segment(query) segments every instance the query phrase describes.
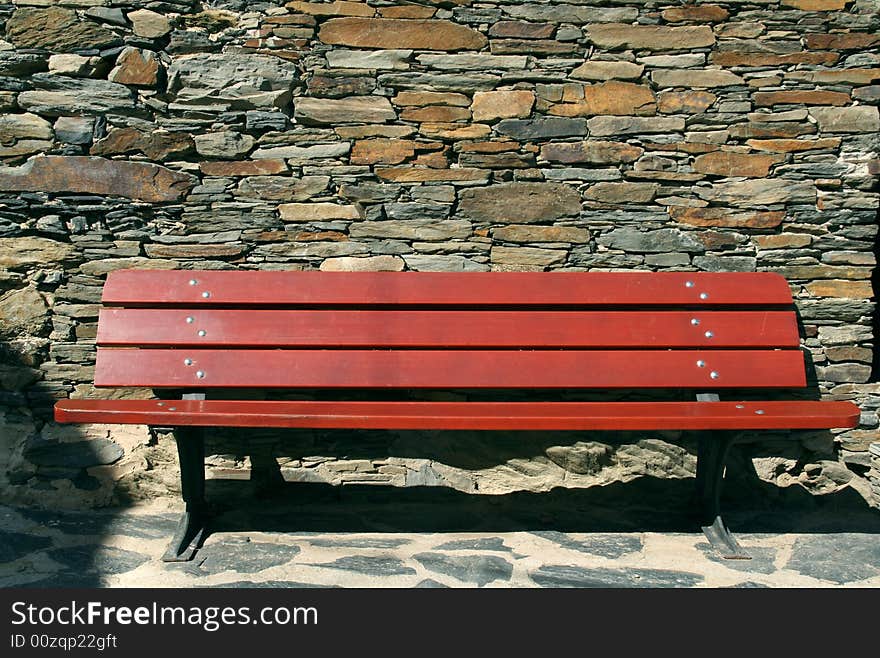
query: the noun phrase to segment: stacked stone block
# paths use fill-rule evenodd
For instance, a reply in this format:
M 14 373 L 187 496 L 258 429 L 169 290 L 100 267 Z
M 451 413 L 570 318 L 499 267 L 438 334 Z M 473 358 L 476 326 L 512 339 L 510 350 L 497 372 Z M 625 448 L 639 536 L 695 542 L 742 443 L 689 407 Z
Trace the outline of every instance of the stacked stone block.
M 542 0 L 276 1 L 21 0 L 0 5 L 0 184 L 0 486 L 10 497 L 39 503 L 104 504 L 123 497 L 146 498 L 165 493 L 174 471 L 167 440 L 142 428 L 61 428 L 51 423 L 50 405 L 61 396 L 149 395 L 149 391 L 97 392 L 92 385 L 97 310 L 104 276 L 118 268 L 392 270 L 437 271 L 603 270 L 774 271 L 788 278 L 795 294 L 818 391 L 829 399 L 854 399 L 864 410 L 860 428 L 835 434 L 805 434 L 796 455 L 756 450 L 751 461 L 762 479 L 823 494 L 850 486 L 868 498 L 869 443 L 878 437 L 872 278 L 877 244 L 880 14 L 874 0 L 732 0 L 712 2 Z M 622 446 L 585 436 L 530 451 L 530 438 L 517 439 L 521 456 L 476 468 L 394 455 L 395 437 L 381 444 L 375 459 L 290 458 L 284 464 L 288 477 L 315 481 L 438 484 L 490 492 L 605 483 L 644 475 L 687 476 L 694 464 L 673 433 L 658 433 Z M 215 457 L 216 470 L 228 474 L 248 469 L 243 459 Z M 494 438 L 474 437 L 474 450 L 491 455 Z

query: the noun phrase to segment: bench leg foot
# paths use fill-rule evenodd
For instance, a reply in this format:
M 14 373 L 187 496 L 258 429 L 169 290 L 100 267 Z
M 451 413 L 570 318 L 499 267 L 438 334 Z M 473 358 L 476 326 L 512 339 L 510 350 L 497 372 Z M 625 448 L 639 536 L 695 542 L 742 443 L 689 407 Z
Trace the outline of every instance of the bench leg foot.
M 751 559 L 728 530 L 721 517 L 720 510 L 720 495 L 723 482 L 725 461 L 730 448 L 736 438 L 730 434 L 716 434 L 699 437 L 696 482 L 700 513 L 700 525 L 705 535 L 716 552 L 726 559 Z
M 187 508 L 182 516 L 174 536 L 163 558 L 165 562 L 191 561 L 207 534 L 207 506 L 205 500 L 205 480 L 204 461 L 205 457 L 204 432 L 202 428 L 176 428 L 175 435 L 180 463 L 182 496 Z

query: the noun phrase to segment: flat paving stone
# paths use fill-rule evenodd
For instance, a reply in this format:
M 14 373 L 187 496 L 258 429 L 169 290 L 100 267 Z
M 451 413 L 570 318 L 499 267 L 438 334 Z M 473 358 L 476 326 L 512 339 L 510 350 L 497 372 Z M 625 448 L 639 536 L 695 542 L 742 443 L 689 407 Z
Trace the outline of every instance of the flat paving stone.
M 198 587 L 213 588 L 251 588 L 276 589 L 280 588 L 284 589 L 295 588 L 333 588 L 333 585 L 315 584 L 303 582 L 278 580 L 256 581 L 237 580 L 237 581 L 211 585 L 201 585 Z
M 16 532 L 8 532 L 0 531 L 0 563 L 11 562 L 26 556 L 37 551 L 48 548 L 52 545 L 51 539 L 45 537 Z
M 491 538 L 465 539 L 451 541 L 435 546 L 435 550 L 450 550 L 457 551 L 464 550 L 487 551 L 512 552 L 511 548 L 506 546 L 503 538 Z
M 554 531 L 538 531 L 533 534 L 555 543 L 564 548 L 616 560 L 626 554 L 640 552 L 644 546 L 640 536 L 625 534 L 598 534 L 582 539 L 575 539 L 565 533 Z
M 162 514 L 121 515 L 104 512 L 60 512 L 41 510 L 22 510 L 22 516 L 45 527 L 57 530 L 67 535 L 83 535 L 87 536 L 98 535 L 122 535 L 142 539 L 158 539 L 168 537 L 175 531 L 179 516 L 172 514 Z
M 196 560 L 200 562 L 197 568 L 198 572 L 206 574 L 215 574 L 229 571 L 246 574 L 254 574 L 269 568 L 278 566 L 288 563 L 302 552 L 299 546 L 280 543 L 246 541 L 223 541 L 207 544 L 197 553 Z
M 96 546 L 82 545 L 55 549 L 48 551 L 49 557 L 74 574 L 82 574 L 84 579 L 88 580 L 92 575 L 109 576 L 117 575 L 132 571 L 150 560 L 149 556 L 140 553 L 111 546 Z
M 309 539 L 309 543 L 313 546 L 331 548 L 365 548 L 388 549 L 398 548 L 411 542 L 407 539 L 379 538 L 323 538 Z
M 534 582 L 543 587 L 564 588 L 601 588 L 605 587 L 618 588 L 647 587 L 655 588 L 692 587 L 701 583 L 703 579 L 700 575 L 692 573 L 651 569 L 625 569 L 599 568 L 593 569 L 564 565 L 545 565 L 529 574 Z
M 512 564 L 500 557 L 491 555 L 481 556 L 472 556 L 446 555 L 439 553 L 431 552 L 417 554 L 412 557 L 430 571 L 451 576 L 463 582 L 474 583 L 481 587 L 496 580 L 509 581 L 513 570 Z
M 314 564 L 314 566 L 351 571 L 370 576 L 388 576 L 413 575 L 417 572 L 411 567 L 406 567 L 401 560 L 396 558 L 365 556 L 360 555 L 358 556 L 343 557 L 329 563 Z
M 880 576 L 880 542 L 874 534 L 841 533 L 830 535 L 820 534 L 798 538 L 794 545 L 791 557 L 785 566 L 804 575 L 842 585 Z
M 696 548 L 702 552 L 708 560 L 738 571 L 757 573 L 770 574 L 776 571 L 775 562 L 777 551 L 772 548 L 750 547 L 747 552 L 751 559 L 726 559 L 718 554 L 708 542 L 696 543 Z

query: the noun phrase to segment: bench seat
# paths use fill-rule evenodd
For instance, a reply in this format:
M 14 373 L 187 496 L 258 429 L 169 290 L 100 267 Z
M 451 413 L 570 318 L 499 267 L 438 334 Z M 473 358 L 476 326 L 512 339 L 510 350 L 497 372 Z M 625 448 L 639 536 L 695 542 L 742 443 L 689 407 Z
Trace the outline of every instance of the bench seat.
M 847 401 L 819 401 L 803 391 L 810 380 L 790 287 L 783 277 L 770 273 L 652 272 L 492 272 L 150 271 L 124 270 L 110 272 L 103 290 L 96 342 L 95 386 L 152 388 L 159 400 L 59 400 L 55 418 L 62 423 L 128 423 L 173 429 L 181 467 L 181 491 L 187 508 L 164 559 L 190 560 L 205 536 L 209 513 L 205 495 L 205 438 L 214 427 L 306 428 L 416 430 L 589 431 L 679 430 L 697 433 L 696 486 L 699 522 L 713 546 L 727 558 L 745 555 L 720 518 L 720 496 L 727 452 L 735 442 L 755 438 L 760 430 L 846 429 L 858 425 L 859 407 Z M 415 391 L 490 391 L 492 401 L 410 401 Z M 653 401 L 567 401 L 567 390 L 614 392 L 621 398 Z M 264 400 L 282 388 L 287 398 L 317 398 L 321 400 Z M 374 397 L 382 401 L 354 401 L 351 397 Z
M 713 430 L 826 429 L 853 425 L 858 421 L 859 409 L 850 402 L 795 401 L 687 402 L 432 402 L 400 401 L 314 401 L 140 400 L 66 400 L 58 403 L 55 417 L 61 422 L 80 423 L 133 424 L 176 427 L 185 426 L 265 427 L 292 428 L 478 430 Z

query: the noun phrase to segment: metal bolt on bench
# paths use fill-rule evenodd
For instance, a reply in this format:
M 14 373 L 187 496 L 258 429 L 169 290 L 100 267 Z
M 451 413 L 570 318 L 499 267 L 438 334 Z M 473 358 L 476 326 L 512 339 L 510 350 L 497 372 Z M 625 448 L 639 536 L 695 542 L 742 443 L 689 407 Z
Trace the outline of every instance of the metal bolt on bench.
M 721 401 L 718 391 L 806 387 L 805 365 L 790 290 L 784 278 L 770 273 L 543 272 L 539 273 L 287 272 L 221 271 L 188 272 L 123 270 L 110 273 L 105 285 L 97 335 L 96 387 L 152 387 L 167 400 L 65 400 L 56 403 L 56 420 L 67 423 L 126 423 L 175 428 L 186 510 L 164 560 L 190 560 L 207 534 L 203 437 L 205 427 L 238 427 L 475 430 L 685 430 L 699 433 L 696 481 L 701 527 L 714 547 L 725 557 L 746 557 L 722 521 L 719 502 L 726 455 L 745 430 L 854 428 L 860 409 L 850 402 L 806 400 Z M 678 390 L 682 401 L 614 402 L 553 402 L 277 401 L 210 399 L 214 390 L 239 389 L 515 389 Z

